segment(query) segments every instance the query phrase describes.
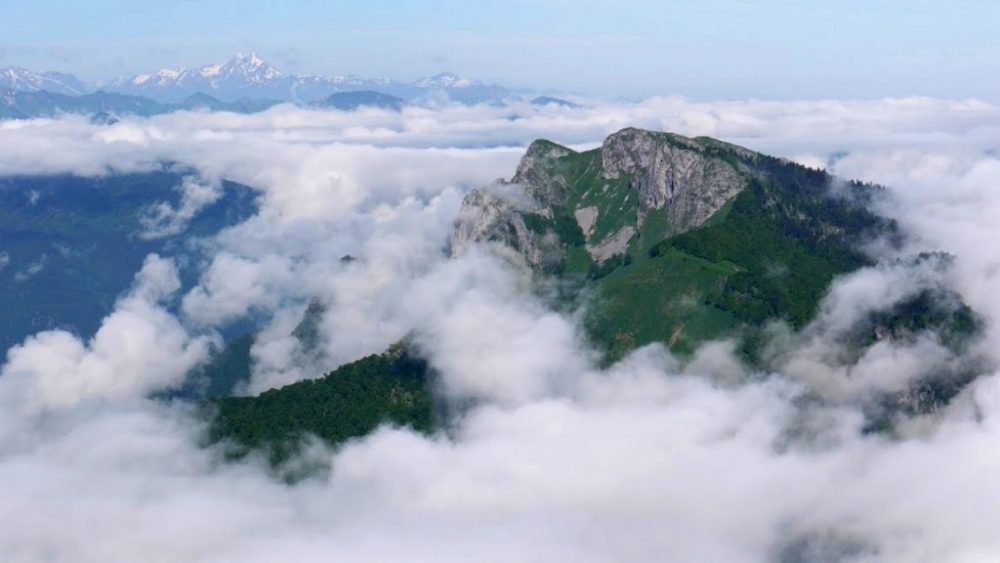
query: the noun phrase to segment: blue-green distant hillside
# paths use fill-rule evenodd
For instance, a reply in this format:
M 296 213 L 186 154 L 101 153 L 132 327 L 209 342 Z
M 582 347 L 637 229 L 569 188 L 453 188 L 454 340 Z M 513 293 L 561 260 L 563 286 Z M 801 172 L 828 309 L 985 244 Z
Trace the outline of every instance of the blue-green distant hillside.
M 248 187 L 226 182 L 220 199 L 200 211 L 185 229 L 178 234 L 152 239 L 140 237 L 145 228 L 141 219 L 153 205 L 166 201 L 176 207 L 181 197 L 182 172 L 166 171 L 132 174 L 114 174 L 89 178 L 67 175 L 0 177 L 0 350 L 4 351 L 29 335 L 42 330 L 62 328 L 87 337 L 97 329 L 103 316 L 110 312 L 117 297 L 128 288 L 147 254 L 154 252 L 169 256 L 191 254 L 189 243 L 193 238 L 209 236 L 252 215 L 255 211 L 254 193 Z

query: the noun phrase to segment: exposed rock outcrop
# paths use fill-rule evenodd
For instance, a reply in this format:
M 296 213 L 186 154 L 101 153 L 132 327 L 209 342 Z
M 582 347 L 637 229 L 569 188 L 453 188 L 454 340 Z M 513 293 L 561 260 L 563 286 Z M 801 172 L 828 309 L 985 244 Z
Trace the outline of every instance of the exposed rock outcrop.
M 600 263 L 614 256 L 624 254 L 627 248 L 629 242 L 636 232 L 635 228 L 631 226 L 624 226 L 612 235 L 604 239 L 598 244 L 587 244 L 586 247 L 588 252 L 593 259 Z
M 459 215 L 455 223 L 450 243 L 451 256 L 460 256 L 466 252 L 473 243 L 488 241 L 500 243 L 520 253 L 531 267 L 538 267 L 542 265 L 544 258 L 540 242 L 529 230 L 525 223 L 523 214 L 529 210 L 498 187 L 519 187 L 508 183 L 497 183 L 494 190 L 486 188 L 474 190 L 465 196 Z
M 594 262 L 599 263 L 626 252 L 631 240 L 639 233 L 650 214 L 663 213 L 667 227 L 659 236 L 676 234 L 703 224 L 747 185 L 746 176 L 731 161 L 710 154 L 703 142 L 675 135 L 628 128 L 609 136 L 599 149 L 581 154 L 546 140 L 532 142 L 511 179 L 469 193 L 464 200 L 451 242 L 452 255 L 461 255 L 474 242 L 491 241 L 500 242 L 519 252 L 533 268 L 562 259 L 562 246 L 576 244 L 584 247 Z M 531 203 L 527 205 L 512 202 L 510 195 L 498 195 L 501 187 L 518 189 Z M 566 221 L 559 222 L 563 218 L 579 227 L 583 240 L 569 242 Z M 608 185 L 615 182 L 630 193 L 612 195 Z M 746 153 L 738 156 L 745 159 L 752 152 L 732 147 Z M 728 146 L 712 140 L 715 148 Z
M 601 159 L 604 179 L 615 179 L 625 175 L 631 177 L 631 184 L 639 198 L 639 224 L 653 210 L 665 209 L 671 233 L 679 233 L 702 224 L 745 187 L 746 181 L 729 162 L 706 155 L 704 147 L 696 141 L 679 136 L 628 128 L 609 136 L 601 146 Z
M 568 187 L 568 179 L 555 171 L 555 164 L 557 160 L 574 153 L 574 151 L 546 140 L 536 140 L 530 145 L 522 158 L 510 183 L 521 185 L 527 194 L 545 206 L 564 204 Z

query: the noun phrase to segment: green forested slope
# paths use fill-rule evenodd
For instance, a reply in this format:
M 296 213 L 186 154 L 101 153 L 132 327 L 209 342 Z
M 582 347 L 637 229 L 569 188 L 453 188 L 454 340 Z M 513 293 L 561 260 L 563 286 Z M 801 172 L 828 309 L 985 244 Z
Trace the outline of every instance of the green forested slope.
M 302 381 L 252 397 L 230 397 L 218 399 L 207 404 L 215 416 L 209 434 L 210 442 L 226 442 L 228 456 L 239 457 L 256 448 L 268 450 L 272 463 L 280 463 L 296 450 L 305 436 L 314 435 L 332 445 L 369 433 L 381 424 L 407 426 L 419 431 L 428 432 L 434 428 L 434 414 L 427 363 L 413 354 L 404 344 L 397 344 L 383 354 L 370 356 L 342 366 L 319 379 Z

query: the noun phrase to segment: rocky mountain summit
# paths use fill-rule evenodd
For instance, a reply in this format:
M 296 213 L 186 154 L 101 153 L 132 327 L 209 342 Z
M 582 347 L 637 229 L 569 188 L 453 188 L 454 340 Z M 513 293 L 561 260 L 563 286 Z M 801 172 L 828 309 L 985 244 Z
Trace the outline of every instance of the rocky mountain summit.
M 665 210 L 672 235 L 701 225 L 729 200 L 745 187 L 746 183 L 734 166 L 723 160 L 706 156 L 706 148 L 697 142 L 678 136 L 665 137 L 637 129 L 626 129 L 607 138 L 601 150 L 602 178 L 612 180 L 625 176 L 632 178 L 631 187 L 636 191 L 638 199 L 637 225 L 641 227 L 647 214 L 656 210 Z M 746 152 L 745 157 L 752 158 L 752 153 Z
M 798 326 L 809 320 L 834 276 L 857 269 L 870 261 L 860 250 L 861 243 L 873 237 L 891 235 L 896 225 L 869 210 L 868 202 L 882 192 L 882 188 L 848 181 L 833 195 L 834 178 L 827 173 L 705 137 L 689 138 L 674 134 L 627 128 L 608 136 L 599 148 L 579 152 L 543 139 L 530 144 L 513 177 L 470 192 L 464 200 L 450 243 L 452 256 L 459 256 L 479 242 L 518 259 L 536 271 L 585 284 L 599 299 L 591 310 L 595 338 L 620 353 L 656 340 L 678 350 L 691 349 L 704 340 L 731 333 L 736 327 L 782 318 Z
M 598 264 L 625 254 L 631 241 L 676 235 L 704 224 L 748 185 L 756 153 L 707 139 L 691 139 L 678 135 L 628 128 L 609 136 L 598 149 L 581 153 L 542 139 L 531 144 L 511 180 L 471 192 L 466 198 L 451 242 L 452 253 L 460 256 L 472 242 L 501 241 L 520 252 L 531 266 L 539 267 L 561 249 L 549 233 L 556 233 L 563 244 L 577 235 L 567 218 L 578 228 L 590 259 Z M 528 197 L 519 201 L 510 194 L 519 189 Z M 719 156 L 722 149 L 728 158 Z

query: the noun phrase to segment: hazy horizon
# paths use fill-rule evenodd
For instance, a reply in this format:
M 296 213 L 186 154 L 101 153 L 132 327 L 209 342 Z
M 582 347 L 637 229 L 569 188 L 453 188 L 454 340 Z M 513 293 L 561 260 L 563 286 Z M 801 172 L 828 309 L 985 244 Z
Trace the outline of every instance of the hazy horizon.
M 469 6 L 448 0 L 415 3 L 396 1 L 366 6 L 308 1 L 285 7 L 260 0 L 211 3 L 100 0 L 83 4 L 59 0 L 31 1 L 32 10 L 8 10 L 5 37 L 0 43 L 0 64 L 69 72 L 91 83 L 166 68 L 191 67 L 224 61 L 238 51 L 252 51 L 285 72 L 411 79 L 448 71 L 514 88 L 633 99 L 659 95 L 680 95 L 696 99 L 814 99 L 924 96 L 1000 100 L 1000 81 L 982 78 L 999 74 L 1000 62 L 991 55 L 1000 44 L 991 24 L 1000 20 L 1000 5 L 986 2 L 854 2 L 805 8 L 786 0 L 754 3 L 726 0 L 709 3 L 605 2 L 496 0 Z

